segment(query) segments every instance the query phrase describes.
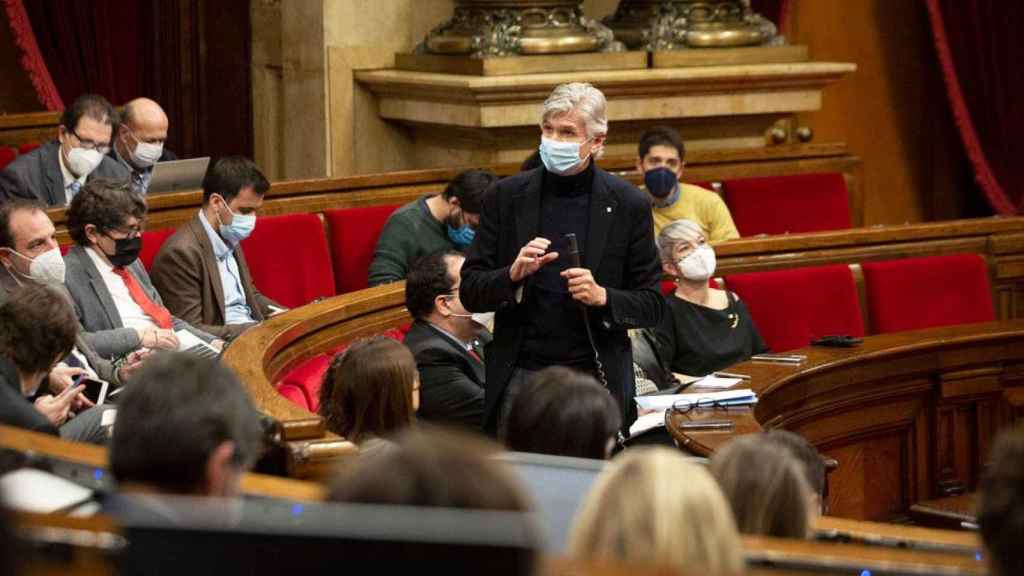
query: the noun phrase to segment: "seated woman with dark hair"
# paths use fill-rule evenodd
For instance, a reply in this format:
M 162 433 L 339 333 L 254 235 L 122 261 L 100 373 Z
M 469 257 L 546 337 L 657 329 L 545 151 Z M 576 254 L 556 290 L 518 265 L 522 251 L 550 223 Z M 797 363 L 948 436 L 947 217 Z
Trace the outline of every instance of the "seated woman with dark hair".
M 674 372 L 692 376 L 703 376 L 767 351 L 746 307 L 733 293 L 709 287 L 709 281 L 715 271 L 716 262 L 714 250 L 706 241 L 699 225 L 689 220 L 678 220 L 666 226 L 657 237 L 657 244 L 664 272 L 674 277 L 677 283 L 677 289 L 667 297 L 667 312 L 655 330 L 660 355 Z
M 743 534 L 803 539 L 810 535 L 811 518 L 816 515 L 812 508 L 812 490 L 808 486 L 800 463 L 788 448 L 761 435 L 748 435 L 733 440 L 711 457 L 709 468 L 731 505 L 738 530 Z
M 419 402 L 419 378 L 412 354 L 403 344 L 387 337 L 377 336 L 352 343 L 347 350 L 334 358 L 325 376 L 320 391 L 320 415 L 324 417 L 327 429 L 358 445 L 362 453 L 369 453 L 391 445 L 386 437 L 412 424 Z
M 612 396 L 589 375 L 563 367 L 550 367 L 537 372 L 513 400 L 503 438 L 509 450 L 599 459 L 607 459 L 615 445 L 616 436 L 621 424 L 620 410 Z

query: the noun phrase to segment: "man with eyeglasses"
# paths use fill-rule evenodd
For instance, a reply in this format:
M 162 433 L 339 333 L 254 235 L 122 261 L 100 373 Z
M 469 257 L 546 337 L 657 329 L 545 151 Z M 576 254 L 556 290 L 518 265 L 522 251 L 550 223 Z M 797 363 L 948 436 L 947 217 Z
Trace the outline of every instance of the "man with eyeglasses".
M 124 105 L 122 120 L 118 127 L 117 136 L 109 156 L 131 172 L 131 180 L 136 189 L 145 194 L 148 190 L 153 168 L 157 162 L 176 160 L 177 156 L 165 147 L 169 125 L 168 117 L 158 103 L 148 98 L 137 98 Z
M 183 348 L 179 334 L 186 331 L 219 350 L 224 342 L 172 315 L 164 306 L 145 269 L 137 259 L 142 247 L 141 235 L 147 208 L 143 196 L 126 182 L 97 179 L 87 184 L 73 200 L 68 210 L 67 230 L 76 244 L 65 256 L 67 287 L 75 303 L 81 324 L 87 332 L 107 331 L 124 327 L 137 329 L 135 333 L 129 332 L 120 350 L 111 351 L 118 357 L 140 348 L 174 350 Z
M 48 206 L 66 206 L 90 178 L 101 177 L 127 181 L 130 170 L 107 155 L 110 149 L 113 126 L 118 115 L 109 102 L 100 95 L 87 94 L 79 97 L 63 113 L 57 139 L 15 159 L 0 174 L 0 201 L 18 197 L 39 200 Z

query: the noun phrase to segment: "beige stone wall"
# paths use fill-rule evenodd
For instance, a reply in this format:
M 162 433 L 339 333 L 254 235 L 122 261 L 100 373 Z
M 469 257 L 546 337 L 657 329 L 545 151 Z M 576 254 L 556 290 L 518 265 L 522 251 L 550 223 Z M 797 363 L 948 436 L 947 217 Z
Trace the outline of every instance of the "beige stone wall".
M 454 0 L 252 0 L 253 40 L 253 86 L 255 153 L 257 162 L 272 179 L 308 178 L 400 169 L 411 141 L 401 128 L 379 120 L 374 99 L 354 83 L 353 70 L 393 67 L 395 51 L 411 51 L 427 32 L 452 14 Z
M 253 42 L 253 87 L 255 154 L 258 163 L 272 179 L 292 179 L 399 170 L 415 166 L 413 137 L 405 127 L 380 120 L 373 95 L 353 80 L 353 71 L 393 67 L 395 53 L 412 51 L 431 29 L 448 18 L 453 12 L 454 0 L 252 0 Z M 583 0 L 587 16 L 601 18 L 613 12 L 619 0 Z

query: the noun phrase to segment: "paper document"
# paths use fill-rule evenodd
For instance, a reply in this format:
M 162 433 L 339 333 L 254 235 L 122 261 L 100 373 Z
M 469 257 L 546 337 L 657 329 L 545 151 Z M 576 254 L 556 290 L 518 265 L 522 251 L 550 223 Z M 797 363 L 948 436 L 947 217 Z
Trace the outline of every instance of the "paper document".
M 0 477 L 0 491 L 2 491 L 4 500 L 9 507 L 19 511 L 44 514 L 62 511 L 91 499 L 92 491 L 53 474 L 32 468 L 22 468 Z
M 750 389 L 740 389 L 715 392 L 692 393 L 658 396 L 639 396 L 634 399 L 640 409 L 662 411 L 670 409 L 675 403 L 696 402 L 711 404 L 716 403 L 723 405 L 745 405 L 757 403 L 756 394 Z
M 721 377 L 713 375 L 710 375 L 693 382 L 692 387 L 697 388 L 726 389 L 741 383 L 743 380 L 739 378 L 731 378 Z
M 665 411 L 659 411 L 646 414 L 637 418 L 637 419 L 630 427 L 629 431 L 631 437 L 633 437 L 653 429 L 665 426 Z
M 193 353 L 205 358 L 215 359 L 219 356 L 219 352 L 214 348 L 187 330 L 178 330 L 174 332 L 178 339 L 179 345 L 177 351 L 182 352 Z

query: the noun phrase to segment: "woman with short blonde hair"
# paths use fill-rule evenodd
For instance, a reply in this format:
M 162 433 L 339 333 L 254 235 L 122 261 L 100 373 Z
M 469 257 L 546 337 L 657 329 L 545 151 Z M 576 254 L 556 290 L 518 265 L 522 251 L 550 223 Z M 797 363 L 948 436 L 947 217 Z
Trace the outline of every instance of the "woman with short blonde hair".
M 742 573 L 745 563 L 741 543 L 729 506 L 717 484 L 704 467 L 688 460 L 676 451 L 663 447 L 643 447 L 629 450 L 614 460 L 599 477 L 577 514 L 569 539 L 569 553 L 579 559 L 653 563 L 694 573 L 711 573 L 725 575 Z

